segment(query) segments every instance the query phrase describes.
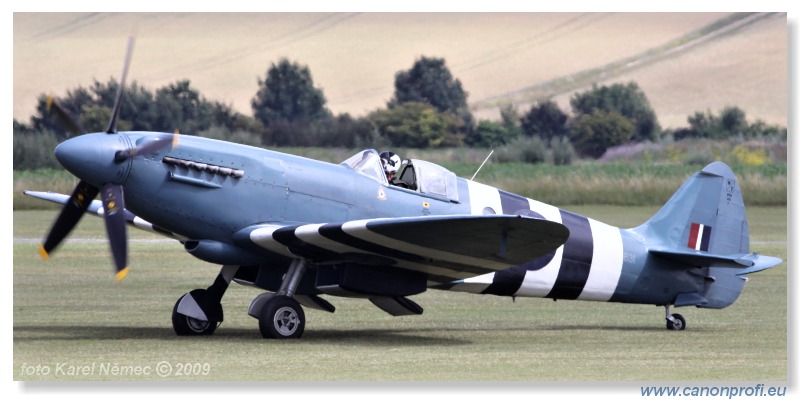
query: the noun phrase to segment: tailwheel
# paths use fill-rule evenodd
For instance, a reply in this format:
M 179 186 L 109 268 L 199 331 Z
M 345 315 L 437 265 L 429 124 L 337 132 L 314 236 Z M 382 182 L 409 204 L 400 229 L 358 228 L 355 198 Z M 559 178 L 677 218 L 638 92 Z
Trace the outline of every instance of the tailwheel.
M 299 304 L 293 298 L 282 295 L 276 295 L 265 302 L 263 307 L 259 316 L 259 328 L 263 338 L 285 339 L 300 338 L 304 330 L 305 322 L 304 312 Z
M 682 315 L 678 314 L 672 314 L 666 319 L 666 323 L 667 329 L 672 330 L 684 330 L 686 327 L 686 323 L 685 319 Z
M 200 296 L 204 294 L 206 290 L 196 290 L 191 293 L 187 293 L 177 300 L 173 308 L 172 319 L 173 329 L 178 336 L 201 336 L 212 335 L 218 326 L 218 322 L 208 320 L 206 314 L 197 301 Z M 190 316 L 178 311 L 192 312 Z

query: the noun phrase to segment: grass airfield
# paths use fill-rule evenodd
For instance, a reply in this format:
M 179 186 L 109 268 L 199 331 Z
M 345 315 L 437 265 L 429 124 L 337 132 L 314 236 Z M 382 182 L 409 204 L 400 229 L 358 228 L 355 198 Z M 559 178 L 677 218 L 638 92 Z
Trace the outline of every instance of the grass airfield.
M 281 341 L 261 339 L 256 320 L 246 314 L 247 306 L 260 290 L 233 284 L 223 299 L 226 319 L 213 337 L 183 338 L 173 335 L 170 317 L 174 302 L 185 292 L 210 285 L 219 269 L 185 254 L 180 244 L 137 230 L 129 229 L 131 274 L 120 284 L 114 282 L 102 220 L 87 216 L 49 261 L 42 261 L 37 254 L 37 242 L 49 228 L 57 211 L 14 211 L 13 280 L 13 379 L 20 381 L 174 381 L 178 380 L 265 381 L 472 381 L 581 382 L 626 382 L 737 381 L 782 382 L 788 381 L 787 314 L 787 264 L 752 275 L 737 303 L 721 311 L 686 307 L 672 310 L 685 315 L 688 325 L 686 332 L 666 331 L 663 307 L 519 298 L 514 303 L 510 298 L 430 291 L 412 298 L 426 310 L 422 316 L 394 318 L 384 313 L 367 301 L 329 297 L 338 310 L 333 314 L 307 309 L 306 332 L 301 340 Z M 749 208 L 752 250 L 787 259 L 787 208 Z M 649 217 L 657 207 L 572 206 L 567 209 L 622 227 L 634 226 Z

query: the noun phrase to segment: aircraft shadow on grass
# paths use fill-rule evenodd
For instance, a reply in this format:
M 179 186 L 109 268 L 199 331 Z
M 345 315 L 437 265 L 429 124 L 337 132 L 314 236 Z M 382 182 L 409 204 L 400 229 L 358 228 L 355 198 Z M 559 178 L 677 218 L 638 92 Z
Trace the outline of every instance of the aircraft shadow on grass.
M 86 340 L 102 341 L 107 340 L 154 340 L 175 341 L 175 335 L 173 329 L 160 327 L 118 327 L 96 326 L 14 326 L 14 343 L 29 341 Z M 305 339 L 307 344 L 312 345 L 316 342 L 327 343 L 352 343 L 357 341 L 362 345 L 402 345 L 406 346 L 425 345 L 435 345 L 439 346 L 472 344 L 472 340 L 463 340 L 450 337 L 426 336 L 426 330 L 414 329 L 362 329 L 353 330 L 318 330 L 307 333 Z M 263 339 L 249 329 L 241 328 L 226 328 L 216 333 L 213 338 L 232 342 L 251 341 L 263 343 Z M 436 331 L 445 331 L 448 329 L 440 329 Z
M 340 343 L 350 344 L 356 342 L 360 345 L 391 346 L 461 346 L 475 344 L 489 336 L 494 340 L 499 333 L 514 333 L 511 337 L 518 338 L 520 333 L 532 336 L 543 333 L 581 331 L 600 331 L 661 333 L 660 329 L 647 326 L 625 326 L 556 325 L 550 326 L 469 329 L 461 328 L 413 329 L 373 329 L 365 328 L 350 330 L 329 329 L 309 331 L 304 338 L 306 344 L 313 345 L 317 343 L 333 344 Z M 77 340 L 155 340 L 172 341 L 176 338 L 172 329 L 161 327 L 122 327 L 100 326 L 14 326 L 14 342 L 38 341 Z M 263 339 L 246 328 L 234 328 L 228 327 L 215 333 L 215 338 L 225 342 L 244 342 L 251 341 L 262 342 Z M 699 328 L 695 331 L 706 332 L 704 328 Z M 465 335 L 462 338 L 452 336 L 458 334 Z M 448 335 L 430 335 L 435 332 Z

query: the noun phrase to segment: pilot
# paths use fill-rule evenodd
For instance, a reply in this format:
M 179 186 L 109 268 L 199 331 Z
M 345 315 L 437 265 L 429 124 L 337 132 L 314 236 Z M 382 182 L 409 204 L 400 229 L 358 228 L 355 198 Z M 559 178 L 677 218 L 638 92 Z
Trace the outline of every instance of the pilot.
M 391 183 L 401 164 L 401 160 L 398 155 L 390 151 L 384 151 L 379 154 L 388 182 Z

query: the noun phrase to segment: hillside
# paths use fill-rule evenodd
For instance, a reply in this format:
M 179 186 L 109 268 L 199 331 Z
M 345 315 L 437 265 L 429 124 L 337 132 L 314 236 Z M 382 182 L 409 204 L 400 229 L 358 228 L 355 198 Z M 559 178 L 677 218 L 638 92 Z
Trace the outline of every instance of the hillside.
M 127 35 L 135 30 L 138 36 L 129 78 L 153 89 L 186 77 L 209 99 L 230 103 L 238 111 L 251 115 L 249 103 L 269 66 L 283 56 L 309 66 L 316 85 L 324 90 L 330 109 L 336 113 L 346 112 L 359 116 L 382 106 L 392 96 L 394 73 L 409 68 L 420 55 L 444 57 L 453 74 L 461 80 L 479 117 L 495 117 L 497 102 L 509 99 L 522 106 L 537 96 L 522 97 L 526 89 L 593 69 L 605 69 L 617 62 L 661 48 L 731 15 L 723 13 L 351 13 L 333 14 L 305 13 L 173 14 L 116 13 L 102 14 L 53 13 L 14 13 L 13 101 L 15 118 L 27 121 L 35 106 L 38 94 L 51 92 L 58 96 L 77 86 L 119 75 Z M 787 22 L 785 13 L 756 20 L 742 28 L 622 72 L 607 81 L 637 81 L 649 97 L 664 127 L 684 125 L 686 116 L 701 109 L 715 111 L 727 105 L 741 106 L 751 118 L 786 126 L 788 102 Z M 553 95 L 565 107 L 572 92 Z M 596 79 L 592 78 L 576 89 L 586 88 Z

